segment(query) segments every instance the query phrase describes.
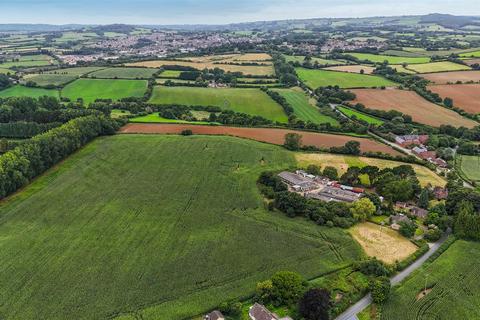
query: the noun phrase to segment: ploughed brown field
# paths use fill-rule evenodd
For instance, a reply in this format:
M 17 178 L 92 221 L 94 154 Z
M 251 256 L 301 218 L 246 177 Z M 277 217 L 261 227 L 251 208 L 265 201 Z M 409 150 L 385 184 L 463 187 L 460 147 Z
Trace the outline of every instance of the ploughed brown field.
M 179 134 L 184 130 L 190 129 L 194 134 L 215 135 L 227 135 L 250 139 L 258 141 L 280 145 L 284 144 L 284 138 L 287 133 L 297 133 L 301 135 L 303 145 L 310 145 L 320 148 L 339 147 L 345 145 L 345 143 L 352 140 L 360 142 L 362 152 L 380 152 L 393 155 L 402 155 L 401 153 L 388 146 L 367 138 L 363 138 L 350 136 L 298 131 L 284 129 L 266 128 L 246 128 L 219 126 L 197 125 L 171 124 L 139 124 L 129 123 L 121 129 L 121 133 L 136 133 L 159 134 Z
M 429 86 L 428 88 L 432 91 L 438 94 L 443 98 L 448 97 L 453 99 L 454 106 L 464 110 L 465 111 L 473 114 L 480 113 L 480 84 L 460 84 L 458 85 L 439 85 Z
M 472 81 L 476 82 L 480 81 L 480 71 L 456 71 L 454 72 L 448 72 L 430 73 L 422 74 L 422 77 L 433 82 L 437 84 L 441 84 L 456 83 L 457 81 L 466 82 Z
M 424 99 L 413 91 L 409 91 L 396 89 L 388 89 L 384 90 L 378 89 L 356 89 L 351 91 L 356 94 L 356 99 L 352 102 L 353 104 L 360 103 L 366 106 L 367 108 L 387 111 L 396 110 L 405 114 L 412 116 L 413 121 L 436 127 L 443 125 L 451 125 L 457 127 L 463 126 L 471 128 L 480 124 L 478 122 L 468 119 L 449 109 L 439 106 Z
M 375 68 L 370 66 L 356 65 L 347 65 L 343 66 L 335 66 L 323 68 L 323 69 L 328 70 L 339 71 L 353 73 L 361 73 L 361 70 L 363 70 L 365 75 L 366 74 L 372 74 L 372 73 Z
M 472 66 L 474 64 L 480 64 L 480 58 L 478 58 L 474 59 L 464 60 L 464 61 L 467 65 Z

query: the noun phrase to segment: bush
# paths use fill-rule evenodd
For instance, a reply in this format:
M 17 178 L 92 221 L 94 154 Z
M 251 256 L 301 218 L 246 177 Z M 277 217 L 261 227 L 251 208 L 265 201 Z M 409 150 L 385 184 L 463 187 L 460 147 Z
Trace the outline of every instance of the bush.
M 374 258 L 366 260 L 359 261 L 354 264 L 354 269 L 358 270 L 359 271 L 368 276 L 386 276 L 390 275 L 391 272 L 383 262 L 374 257 Z
M 180 135 L 187 136 L 193 135 L 193 134 L 192 130 L 188 129 L 184 130 L 180 133 L 182 134 Z
M 388 299 L 390 295 L 391 286 L 390 279 L 387 277 L 378 277 L 370 282 L 369 288 L 371 291 L 372 298 L 375 303 L 381 304 L 388 300 Z

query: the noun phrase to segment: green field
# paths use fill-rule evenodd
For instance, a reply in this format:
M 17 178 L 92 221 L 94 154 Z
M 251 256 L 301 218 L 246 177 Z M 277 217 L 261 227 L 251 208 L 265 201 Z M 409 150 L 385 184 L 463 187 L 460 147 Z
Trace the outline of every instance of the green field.
M 94 71 L 103 69 L 99 67 L 78 67 L 76 68 L 71 68 L 59 69 L 51 71 L 34 74 L 27 74 L 22 78 L 26 81 L 31 81 L 35 82 L 38 86 L 45 86 L 50 85 L 61 86 L 76 79 L 81 76 Z
M 311 63 L 312 62 L 313 63 L 317 62 L 321 65 L 332 66 L 341 65 L 345 65 L 346 63 L 342 61 L 337 60 L 320 58 L 316 57 L 312 57 Z M 294 56 L 284 55 L 285 58 L 287 62 L 296 62 L 303 63 L 305 58 L 305 56 Z
M 159 76 L 159 77 L 164 78 L 178 78 L 182 72 L 183 71 L 173 70 L 164 70 Z
M 383 308 L 381 320 L 395 320 L 399 319 L 410 320 L 426 320 L 437 319 L 460 320 L 474 320 L 479 319 L 480 301 L 480 270 L 477 266 L 480 258 L 480 243 L 458 240 L 451 247 L 432 263 L 428 263 L 417 271 L 399 286 L 394 289 L 390 298 Z M 432 289 L 427 295 L 419 299 L 419 295 L 424 289 L 426 280 L 428 289 Z
M 440 62 L 435 62 L 423 64 L 416 64 L 408 65 L 405 69 L 411 70 L 418 73 L 445 72 L 446 71 L 455 71 L 470 70 L 472 69 L 468 66 L 447 61 L 442 61 Z
M 95 78 L 112 79 L 150 79 L 159 70 L 150 68 L 136 68 L 118 67 L 110 68 L 97 71 L 89 74 L 89 77 Z
M 67 85 L 62 91 L 62 97 L 66 97 L 75 102 L 78 98 L 82 98 L 86 104 L 93 102 L 97 99 L 109 99 L 116 100 L 129 97 L 141 97 L 144 95 L 147 88 L 147 80 L 112 80 L 90 79 L 79 79 Z
M 359 112 L 346 107 L 338 107 L 339 110 L 344 114 L 350 118 L 354 116 L 358 119 L 367 122 L 367 123 L 380 126 L 385 122 L 379 119 L 380 118 L 373 117 L 364 113 Z
M 158 86 L 154 88 L 152 97 L 149 102 L 155 104 L 169 104 L 190 105 L 217 106 L 223 109 L 244 113 L 261 116 L 272 121 L 287 122 L 288 119 L 281 106 L 274 101 L 265 93 L 259 89 L 241 88 L 226 88 L 222 89 L 210 88 L 186 87 L 168 87 Z
M 461 172 L 465 177 L 466 178 L 471 181 L 480 182 L 480 157 L 477 156 L 459 155 L 456 158 L 456 165 L 460 170 Z
M 472 57 L 479 58 L 480 56 L 480 50 L 478 50 L 476 51 L 464 53 L 459 54 L 460 57 Z
M 46 60 L 38 60 L 34 61 L 18 61 L 10 62 L 0 63 L 0 68 L 11 68 L 16 67 L 23 68 L 34 67 L 38 67 L 47 66 L 52 64 L 50 61 Z
M 404 64 L 402 63 L 413 64 L 426 63 L 430 62 L 430 57 L 402 57 L 398 56 L 380 55 L 371 54 L 363 53 L 345 53 L 355 57 L 361 60 L 368 60 L 375 63 L 382 63 L 387 60 L 389 64 Z
M 21 96 L 28 97 L 37 98 L 43 96 L 49 96 L 58 97 L 59 95 L 58 90 L 53 90 L 38 88 L 24 87 L 26 86 L 16 85 L 1 91 L 0 92 L 0 98 L 13 97 L 23 97 Z
M 168 123 L 187 124 L 210 124 L 209 122 L 201 121 L 188 121 L 164 118 L 159 116 L 158 113 L 154 113 L 143 116 L 140 116 L 132 118 L 128 121 L 135 123 Z
M 310 87 L 314 89 L 330 85 L 333 86 L 337 85 L 342 88 L 366 88 L 386 86 L 395 86 L 395 83 L 379 76 L 358 74 L 352 73 L 334 71 L 318 70 L 300 68 L 296 68 L 296 71 L 300 79 L 306 83 Z
M 329 123 L 334 126 L 336 126 L 339 124 L 337 120 L 327 115 L 323 115 L 315 105 L 315 101 L 311 102 L 308 96 L 302 91 L 298 88 L 299 89 L 273 89 L 271 90 L 280 93 L 294 109 L 294 113 L 300 120 L 307 121 L 318 124 L 323 123 Z
M 293 154 L 280 147 L 231 137 L 144 135 L 118 135 L 98 139 L 37 180 L 9 201 L 2 203 L 0 213 L 0 282 L 2 286 L 0 297 L 0 315 L 6 319 L 110 319 L 120 315 L 122 319 L 185 319 L 212 309 L 226 299 L 244 297 L 253 293 L 256 282 L 266 279 L 279 270 L 297 271 L 309 279 L 346 266 L 361 255 L 361 250 L 345 230 L 320 226 L 303 219 L 293 219 L 266 210 L 256 184 L 260 171 L 276 170 L 295 165 Z

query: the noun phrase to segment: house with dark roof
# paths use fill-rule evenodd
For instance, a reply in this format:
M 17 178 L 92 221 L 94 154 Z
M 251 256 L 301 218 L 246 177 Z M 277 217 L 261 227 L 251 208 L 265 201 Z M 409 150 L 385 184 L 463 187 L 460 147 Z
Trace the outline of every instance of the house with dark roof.
M 426 218 L 429 212 L 425 209 L 417 207 L 412 207 L 410 210 L 410 211 L 412 215 L 422 219 Z

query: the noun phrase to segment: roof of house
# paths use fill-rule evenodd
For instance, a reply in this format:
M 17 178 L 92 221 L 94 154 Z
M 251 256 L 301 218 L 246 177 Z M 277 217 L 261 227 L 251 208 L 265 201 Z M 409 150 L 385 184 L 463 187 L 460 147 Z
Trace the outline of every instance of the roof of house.
M 406 216 L 402 214 L 393 216 L 390 217 L 392 224 L 397 223 L 410 221 L 410 219 Z
M 428 210 L 422 208 L 416 207 L 412 207 L 411 210 L 412 214 L 413 214 L 418 217 L 426 217 L 428 213 Z
M 249 315 L 252 320 L 279 320 L 277 316 L 272 313 L 264 306 L 260 304 L 256 303 L 250 308 L 249 313 Z
M 309 188 L 315 186 L 315 183 L 310 179 L 297 174 L 285 171 L 278 174 L 278 176 L 289 184 L 293 185 L 297 185 L 302 187 L 305 188 Z
M 225 318 L 223 314 L 219 311 L 217 310 L 215 310 L 205 316 L 205 320 L 224 320 Z

